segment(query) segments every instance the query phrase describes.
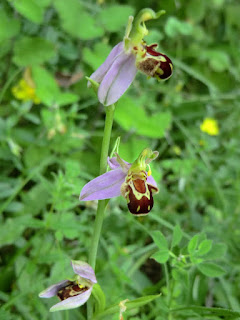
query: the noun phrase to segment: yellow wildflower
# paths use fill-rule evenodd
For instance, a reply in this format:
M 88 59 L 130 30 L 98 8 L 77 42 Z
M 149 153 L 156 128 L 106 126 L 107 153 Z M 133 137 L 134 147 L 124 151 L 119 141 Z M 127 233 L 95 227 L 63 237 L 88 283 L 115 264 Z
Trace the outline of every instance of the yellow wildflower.
M 26 68 L 26 69 L 23 75 L 23 79 L 22 77 L 17 84 L 13 87 L 12 88 L 12 93 L 16 99 L 26 101 L 30 100 L 34 102 L 32 103 L 38 104 L 40 103 L 40 99 L 38 98 L 36 94 L 35 85 L 31 77 L 31 72 L 29 68 Z
M 215 136 L 219 134 L 219 129 L 217 121 L 213 118 L 205 118 L 201 124 L 200 127 L 201 131 L 207 133 L 209 135 Z

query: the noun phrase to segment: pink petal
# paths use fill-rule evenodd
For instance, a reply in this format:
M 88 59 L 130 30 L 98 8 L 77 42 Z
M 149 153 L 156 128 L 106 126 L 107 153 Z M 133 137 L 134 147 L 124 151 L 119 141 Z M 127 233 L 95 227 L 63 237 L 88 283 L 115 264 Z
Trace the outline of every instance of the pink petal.
M 68 298 L 67 299 L 60 302 L 51 307 L 50 310 L 51 312 L 56 311 L 71 309 L 76 308 L 84 304 L 89 298 L 91 294 L 92 288 L 92 287 L 86 291 L 75 296 Z
M 121 194 L 120 190 L 121 186 L 125 179 L 126 175 L 122 170 L 123 169 L 120 168 L 113 170 L 106 173 L 92 180 L 85 185 L 81 191 L 79 199 L 83 201 L 98 200 L 108 199 L 119 196 Z
M 113 158 L 108 157 L 107 162 L 108 160 L 108 164 L 111 169 L 115 169 L 120 167 L 120 165 L 117 161 L 117 158 L 115 157 L 111 157 Z M 130 169 L 131 164 L 122 159 L 122 160 Z
M 108 56 L 104 62 L 90 77 L 90 78 L 99 83 L 100 83 L 107 72 L 119 54 L 123 52 L 123 42 L 120 42 L 113 48 Z M 92 86 L 91 85 L 89 81 L 88 83 L 88 87 Z
M 39 296 L 39 297 L 44 298 L 50 298 L 56 295 L 58 291 L 62 288 L 66 286 L 69 281 L 68 280 L 64 280 L 60 282 L 51 286 L 45 290 L 40 293 Z
M 103 104 L 107 106 L 112 104 L 116 102 L 123 94 L 128 88 L 134 79 L 137 72 L 137 69 L 135 65 L 135 59 L 136 61 L 135 55 L 123 52 L 119 54 L 106 74 L 100 84 L 98 91 L 98 95 L 99 101 Z
M 83 278 L 89 280 L 93 283 L 97 283 L 97 282 L 93 268 L 87 263 L 82 261 L 72 260 L 72 265 L 74 272 Z
M 157 187 L 157 184 L 152 175 L 148 176 L 147 177 L 147 183 L 155 187 Z

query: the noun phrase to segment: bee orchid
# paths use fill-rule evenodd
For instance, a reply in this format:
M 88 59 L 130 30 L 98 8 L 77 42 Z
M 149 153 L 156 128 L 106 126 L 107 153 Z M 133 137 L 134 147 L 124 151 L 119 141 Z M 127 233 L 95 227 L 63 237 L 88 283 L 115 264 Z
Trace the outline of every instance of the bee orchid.
M 156 51 L 157 44 L 153 44 L 148 47 L 142 38 L 148 34 L 148 31 L 145 25 L 145 21 L 156 19 L 162 15 L 166 11 L 161 11 L 157 13 L 150 9 L 142 9 L 135 19 L 131 16 L 130 16 L 124 39 L 114 47 L 105 61 L 90 77 L 90 81 L 88 82 L 88 86 L 91 86 L 91 80 L 96 82 L 99 84 L 98 93 L 98 98 L 100 102 L 106 106 L 113 104 L 120 98 L 132 83 L 138 70 L 144 73 L 149 77 L 154 77 L 160 80 L 166 80 L 172 75 L 173 67 L 171 60 L 165 55 Z
M 82 261 L 73 261 L 71 262 L 73 270 L 76 275 L 73 280 L 64 280 L 58 283 L 51 286 L 39 294 L 39 297 L 44 298 L 50 298 L 54 296 L 58 296 L 61 301 L 50 308 L 50 312 L 76 308 L 84 304 L 89 298 L 93 289 L 93 285 L 97 282 L 94 271 L 91 266 L 87 263 Z
M 151 210 L 153 206 L 153 195 L 158 192 L 157 184 L 151 174 L 150 162 L 158 156 L 158 151 L 153 151 L 147 148 L 143 150 L 137 159 L 131 164 L 121 159 L 119 155 L 110 159 L 108 159 L 108 163 L 111 170 L 88 182 L 83 188 L 80 194 L 80 201 L 101 200 L 108 199 L 122 195 L 127 201 L 128 208 L 131 213 L 138 216 L 148 214 Z

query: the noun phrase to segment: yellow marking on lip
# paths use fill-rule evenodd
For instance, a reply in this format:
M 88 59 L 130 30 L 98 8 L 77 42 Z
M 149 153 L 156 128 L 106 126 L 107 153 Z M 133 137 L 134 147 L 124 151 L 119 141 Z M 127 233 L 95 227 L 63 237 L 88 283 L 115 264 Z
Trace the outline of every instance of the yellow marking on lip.
M 156 71 L 161 75 L 165 74 L 164 73 L 164 71 L 160 68 Z
M 138 206 L 136 211 L 139 212 L 141 207 L 139 206 L 141 205 Z
M 163 56 L 161 56 L 157 59 L 162 62 L 166 62 L 167 61 L 165 57 Z

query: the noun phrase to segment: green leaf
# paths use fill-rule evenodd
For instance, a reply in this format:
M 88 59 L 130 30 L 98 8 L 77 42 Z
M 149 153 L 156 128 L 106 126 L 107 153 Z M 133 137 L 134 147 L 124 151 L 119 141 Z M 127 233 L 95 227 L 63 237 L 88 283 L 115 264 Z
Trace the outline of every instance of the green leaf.
M 170 310 L 171 313 L 174 313 L 183 310 L 191 310 L 197 313 L 202 316 L 216 316 L 223 317 L 227 320 L 239 318 L 240 316 L 240 312 L 235 311 L 233 310 L 221 308 L 213 308 L 197 306 L 184 306 L 186 307 L 181 307 Z
M 151 232 L 151 235 L 155 244 L 157 245 L 159 249 L 168 249 L 168 245 L 167 241 L 165 237 L 162 233 L 162 232 L 158 230 L 156 231 Z
M 24 230 L 30 227 L 35 228 L 39 228 L 43 227 L 43 222 L 33 218 L 32 218 L 31 214 L 27 214 L 22 216 L 11 218 L 6 219 L 5 223 L 1 225 L 0 226 L 1 241 L 0 246 L 8 245 L 10 244 L 14 244 L 18 241 L 22 234 Z
M 208 239 L 204 240 L 199 244 L 199 245 L 197 254 L 201 256 L 204 255 L 210 251 L 212 247 L 212 240 L 206 240 Z
M 124 305 L 126 306 L 127 310 L 131 310 L 143 306 L 148 303 L 149 303 L 158 298 L 162 295 L 159 294 L 157 295 L 152 295 L 146 296 L 129 301 L 125 302 Z M 93 317 L 93 320 L 98 320 L 103 318 L 105 319 L 107 315 L 115 314 L 119 314 L 120 306 L 119 308 L 119 303 L 116 304 L 111 306 L 101 313 L 98 314 Z
M 63 106 L 66 105 L 71 104 L 78 101 L 79 100 L 79 96 L 73 93 L 67 92 L 59 92 L 59 94 L 57 98 L 57 103 L 59 106 Z
M 66 92 L 62 93 L 60 90 L 56 81 L 52 74 L 42 67 L 37 66 L 32 68 L 32 72 L 34 81 L 36 86 L 36 94 L 42 102 L 48 106 L 52 106 L 54 103 L 58 105 L 59 106 L 70 104 L 77 101 L 79 98 L 78 96 L 72 93 Z
M 2 308 L 1 307 L 0 314 L 0 320 L 20 320 L 20 315 L 19 317 L 16 315 L 12 314 L 9 310 L 5 310 Z
M 143 107 L 144 106 L 139 105 L 132 99 L 128 97 L 122 97 L 118 102 L 118 106 L 115 112 L 115 120 L 127 131 L 136 131 L 136 134 L 142 135 L 148 137 L 155 138 L 159 138 L 163 137 L 166 131 L 170 128 L 171 122 L 171 116 L 170 112 L 158 112 L 150 116 L 147 115 Z
M 226 253 L 227 249 L 227 247 L 225 243 L 213 243 L 211 250 L 205 255 L 204 254 L 204 259 L 211 259 L 211 260 L 215 259 L 219 259 L 223 258 Z
M 63 29 L 71 35 L 79 38 L 84 40 L 91 39 L 102 36 L 104 33 L 103 29 L 100 26 L 96 25 L 96 19 L 86 12 L 83 8 L 81 4 L 78 0 L 67 0 L 69 1 L 61 0 L 55 0 L 54 5 L 60 17 L 62 24 Z
M 231 65 L 230 59 L 228 54 L 227 53 L 220 50 L 206 50 L 208 51 L 203 51 L 201 55 L 201 59 L 208 60 L 211 67 L 214 71 L 218 72 L 222 72 L 229 69 Z
M 20 27 L 20 21 L 16 19 L 12 18 L 9 17 L 4 11 L 0 11 L 0 42 L 4 40 L 9 39 L 15 36 L 19 33 Z
M 22 198 L 25 205 L 25 209 L 27 212 L 31 212 L 32 215 L 36 215 L 40 213 L 41 211 L 46 205 L 49 199 L 49 190 L 47 190 L 47 187 L 43 184 L 45 183 L 40 183 L 38 184 L 37 184 L 28 191 L 27 193 L 23 194 Z M 38 200 L 41 199 L 41 201 Z
M 183 233 L 180 226 L 178 225 L 177 225 L 174 227 L 173 234 L 171 247 L 173 247 L 179 244 L 182 238 L 183 234 Z
M 188 22 L 181 21 L 179 20 L 175 17 L 169 17 L 166 24 L 165 25 L 165 30 L 166 34 L 170 37 L 177 37 L 179 34 L 184 35 L 191 35 L 193 32 L 193 25 Z
M 33 167 L 36 167 L 41 164 L 44 160 L 45 159 L 49 158 L 50 152 L 52 152 L 48 149 L 43 147 L 41 147 L 38 145 L 36 146 L 32 144 L 30 144 L 26 150 L 25 148 L 25 151 L 23 155 L 24 163 L 27 169 L 29 169 Z
M 130 310 L 136 308 L 138 308 L 158 298 L 162 295 L 160 294 L 156 295 L 152 295 L 141 297 L 131 301 L 127 301 L 125 305 L 126 305 L 127 309 Z
M 47 222 L 47 226 L 54 230 L 58 231 L 58 235 L 61 239 L 61 236 L 71 240 L 77 238 L 82 227 L 78 223 L 76 216 L 71 212 L 64 212 L 66 213 L 58 216 L 59 217 L 54 216 L 50 217 L 49 215 Z M 61 231 L 62 235 L 60 233 Z
M 232 25 L 235 26 L 240 27 L 240 18 L 239 20 L 240 12 L 240 5 L 236 3 L 230 3 L 226 6 L 225 10 L 226 18 L 228 25 Z
M 106 300 L 105 295 L 99 284 L 94 284 L 92 292 L 93 297 L 94 295 L 95 303 L 95 312 L 96 314 L 104 311 L 105 307 Z
M 219 277 L 225 274 L 226 272 L 222 267 L 214 263 L 208 262 L 203 262 L 199 264 L 198 263 L 197 268 L 198 268 L 200 272 L 209 277 Z
M 160 250 L 152 255 L 151 257 L 160 263 L 164 263 L 168 260 L 169 256 L 168 244 L 166 239 L 162 233 L 160 232 L 162 231 L 155 231 L 151 233 L 152 239 L 153 237 L 154 242 L 158 247 Z
M 179 60 L 175 58 L 171 60 L 173 60 L 174 67 L 175 66 L 177 67 L 192 77 L 196 79 L 204 84 L 208 87 L 211 92 L 218 92 L 219 90 L 214 82 L 207 76 L 204 73 L 197 69 L 192 67 L 188 64 L 186 64 Z
M 188 246 L 188 252 L 191 254 L 193 254 L 197 247 L 199 239 L 199 234 L 196 235 L 189 241 Z
M 129 16 L 134 14 L 134 8 L 128 5 L 114 5 L 106 7 L 102 10 L 99 16 L 101 22 L 106 29 L 111 32 L 116 32 L 120 30 L 122 28 L 124 28 L 127 23 L 128 19 Z
M 52 75 L 46 69 L 42 67 L 37 66 L 32 68 L 32 73 L 34 82 L 36 86 L 36 94 L 43 103 L 50 106 L 55 103 L 60 92 L 60 90 L 56 81 Z
M 189 2 L 187 7 L 186 5 L 186 12 L 188 16 L 191 21 L 198 22 L 202 20 L 204 18 L 206 7 L 207 2 L 200 0 L 192 0 L 190 1 Z
M 39 3 L 41 3 L 41 1 L 31 0 L 14 0 L 9 2 L 12 3 L 15 9 L 26 18 L 30 20 L 35 23 L 41 23 L 43 19 L 44 9 Z
M 158 263 L 166 263 L 168 261 L 169 257 L 169 250 L 167 249 L 160 249 L 160 250 L 152 255 L 151 258 L 155 259 Z
M 55 52 L 53 44 L 45 39 L 38 37 L 24 37 L 17 41 L 15 45 L 13 61 L 18 65 L 21 66 L 28 66 L 40 64 L 47 61 L 52 58 L 55 54 Z
M 52 1 L 53 0 L 43 0 L 39 1 L 37 0 L 33 0 L 39 4 L 39 6 L 44 7 L 46 7 L 50 5 Z

